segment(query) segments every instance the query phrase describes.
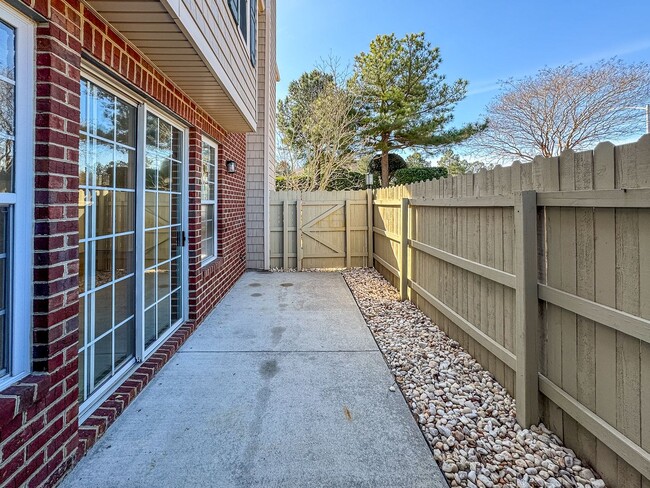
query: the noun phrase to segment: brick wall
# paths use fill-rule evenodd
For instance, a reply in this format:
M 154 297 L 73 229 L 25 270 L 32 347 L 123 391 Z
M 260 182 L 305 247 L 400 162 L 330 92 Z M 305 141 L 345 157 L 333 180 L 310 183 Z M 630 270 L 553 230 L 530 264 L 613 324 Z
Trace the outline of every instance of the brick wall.
M 32 0 L 26 3 L 40 14 L 53 20 L 37 27 L 36 56 L 35 180 L 33 303 L 33 374 L 0 393 L 0 482 L 3 486 L 38 485 L 61 476 L 74 462 L 77 449 L 77 382 L 78 300 L 77 211 L 80 49 L 80 15 L 79 2 L 49 2 Z
M 54 485 L 141 390 L 189 336 L 243 272 L 245 267 L 245 206 L 246 135 L 226 133 L 215 121 L 79 0 L 18 0 L 49 21 L 40 23 L 37 29 L 37 64 L 35 154 L 35 204 L 33 335 L 33 374 L 0 393 L 0 487 Z M 189 235 L 190 319 L 105 402 L 82 426 L 78 427 L 78 373 L 77 369 L 78 329 L 78 218 L 77 213 L 79 106 L 79 83 L 82 51 L 90 55 L 133 85 L 184 119 L 190 128 Z M 219 142 L 218 181 L 218 212 L 219 258 L 203 269 L 200 265 L 200 137 L 203 132 Z M 225 159 L 234 159 L 239 166 L 236 174 L 225 174 Z
M 246 135 L 229 134 L 223 139 L 216 139 L 219 144 L 217 171 L 217 206 L 218 210 L 217 233 L 217 259 L 202 268 L 200 259 L 201 247 L 200 237 L 201 225 L 201 137 L 199 131 L 193 130 L 190 135 L 190 152 L 195 155 L 190 157 L 190 218 L 189 222 L 190 268 L 190 320 L 200 322 L 230 288 L 245 270 L 246 256 L 245 200 L 246 150 Z M 225 160 L 234 160 L 237 164 L 237 173 L 228 175 L 225 168 Z

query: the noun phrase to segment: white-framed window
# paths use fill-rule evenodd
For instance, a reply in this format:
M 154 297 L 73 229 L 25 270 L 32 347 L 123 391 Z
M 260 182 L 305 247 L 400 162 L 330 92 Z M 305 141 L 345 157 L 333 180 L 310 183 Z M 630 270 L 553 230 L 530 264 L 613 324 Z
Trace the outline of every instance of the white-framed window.
M 250 24 L 249 29 L 250 33 L 249 38 L 249 44 L 251 64 L 256 65 L 257 51 L 257 17 L 258 13 L 257 6 L 257 0 L 250 0 L 250 11 L 249 22 Z
M 202 264 L 206 264 L 217 257 L 217 170 L 218 148 L 217 144 L 210 140 L 204 137 L 202 141 L 202 149 L 201 153 L 202 167 L 201 190 L 201 260 Z
M 257 0 L 228 0 L 228 4 L 234 19 L 241 33 L 245 45 L 248 46 L 251 62 L 255 67 L 257 54 Z
M 34 70 L 34 25 L 31 20 L 0 2 L 0 390 L 28 374 L 30 370 L 31 328 L 33 221 L 33 183 L 34 105 L 35 93 Z

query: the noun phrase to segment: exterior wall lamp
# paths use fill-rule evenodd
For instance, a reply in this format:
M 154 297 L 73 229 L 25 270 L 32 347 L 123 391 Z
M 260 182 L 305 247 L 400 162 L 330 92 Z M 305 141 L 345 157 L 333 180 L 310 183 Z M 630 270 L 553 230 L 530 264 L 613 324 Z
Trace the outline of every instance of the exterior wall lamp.
M 228 173 L 232 173 L 231 174 L 236 172 L 236 162 L 233 160 L 227 160 L 226 163 L 226 168 Z

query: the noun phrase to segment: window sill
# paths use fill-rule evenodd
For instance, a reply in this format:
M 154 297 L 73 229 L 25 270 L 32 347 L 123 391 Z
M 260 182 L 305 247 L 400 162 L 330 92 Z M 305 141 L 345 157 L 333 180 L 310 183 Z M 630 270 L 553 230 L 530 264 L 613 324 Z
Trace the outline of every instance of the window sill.
M 210 266 L 214 263 L 220 260 L 222 260 L 222 258 L 218 256 L 213 256 L 201 262 L 201 269 L 203 269 Z
M 0 417 L 3 421 L 0 425 L 0 427 L 12 420 L 21 413 L 25 411 L 45 397 L 51 384 L 51 378 L 49 374 L 44 374 L 34 373 L 17 380 L 14 384 L 0 391 Z
M 209 272 L 219 268 L 225 263 L 225 259 L 221 256 L 218 256 L 202 264 L 201 269 L 202 272 Z

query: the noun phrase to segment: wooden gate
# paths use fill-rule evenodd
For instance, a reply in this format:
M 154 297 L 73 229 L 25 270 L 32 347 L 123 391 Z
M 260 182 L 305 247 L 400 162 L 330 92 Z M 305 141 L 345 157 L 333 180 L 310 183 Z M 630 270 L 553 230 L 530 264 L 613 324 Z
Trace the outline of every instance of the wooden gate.
M 321 269 L 372 266 L 372 225 L 367 225 L 372 216 L 371 193 L 364 191 L 305 192 L 294 191 L 271 192 L 270 208 L 270 268 L 293 269 Z

